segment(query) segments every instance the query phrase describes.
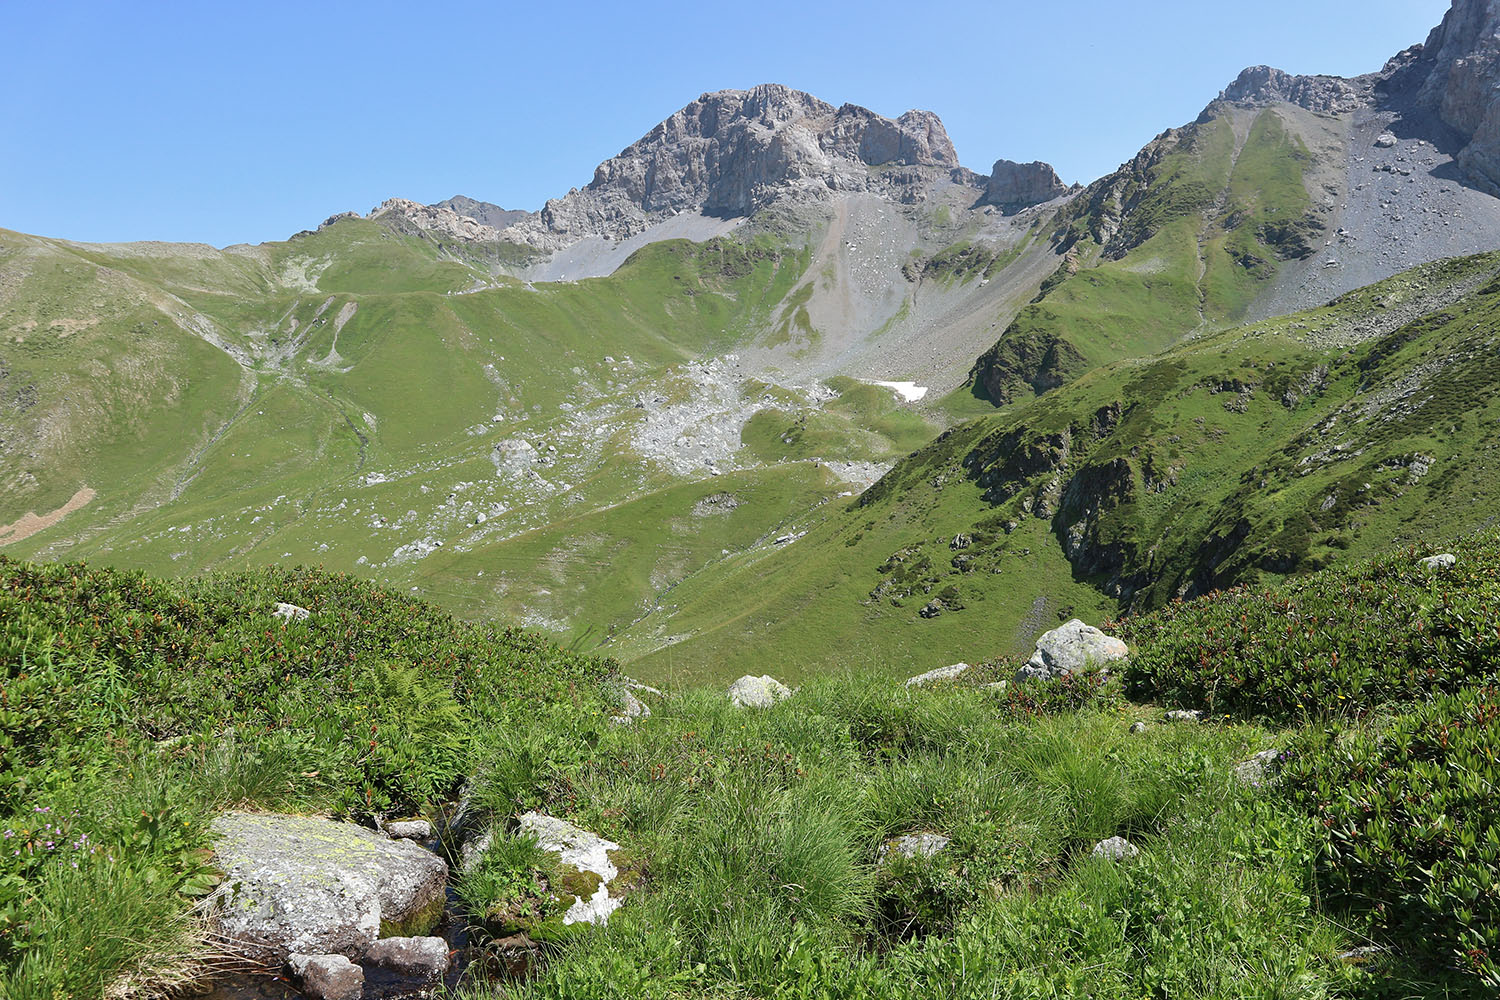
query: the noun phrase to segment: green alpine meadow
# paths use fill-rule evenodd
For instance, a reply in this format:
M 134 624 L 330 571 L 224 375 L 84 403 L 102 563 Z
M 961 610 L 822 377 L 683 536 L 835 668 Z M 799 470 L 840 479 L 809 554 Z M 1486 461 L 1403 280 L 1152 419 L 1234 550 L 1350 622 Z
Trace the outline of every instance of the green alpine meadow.
M 1246 68 L 1190 122 L 1166 128 L 1110 174 L 1073 185 L 1043 161 L 968 169 L 933 110 L 888 116 L 775 83 L 703 92 L 536 212 L 460 196 L 340 212 L 273 243 L 92 242 L 0 229 L 0 996 L 10 1000 L 595 1000 L 1073 1000 L 1476 1000 L 1500 995 L 1500 53 L 1500 0 L 1454 0 L 1425 40 L 1357 78 Z M 447 156 L 414 121 L 384 167 Z M 531 59 L 509 40 L 485 59 Z

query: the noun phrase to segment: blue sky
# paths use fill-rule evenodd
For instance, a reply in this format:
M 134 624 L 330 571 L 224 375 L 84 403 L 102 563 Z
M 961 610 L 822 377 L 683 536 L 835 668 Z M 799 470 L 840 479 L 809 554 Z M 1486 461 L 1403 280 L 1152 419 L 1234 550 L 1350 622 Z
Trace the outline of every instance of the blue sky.
M 341 210 L 365 211 L 391 195 L 431 202 L 459 193 L 513 207 L 532 208 L 591 179 L 593 168 L 704 91 L 781 81 L 835 104 L 852 102 L 892 116 L 915 106 L 940 113 L 965 165 L 984 173 L 996 158 L 1052 161 L 1066 180 L 1087 182 L 1114 168 L 1161 130 L 1190 121 L 1243 66 L 1266 62 L 1293 72 L 1351 74 L 1373 71 L 1440 21 L 1448 0 L 1270 0 L 1238 5 L 1206 0 L 1027 2 L 704 3 L 292 3 L 0 0 L 0 228 L 85 240 L 167 239 L 225 244 L 280 239 Z

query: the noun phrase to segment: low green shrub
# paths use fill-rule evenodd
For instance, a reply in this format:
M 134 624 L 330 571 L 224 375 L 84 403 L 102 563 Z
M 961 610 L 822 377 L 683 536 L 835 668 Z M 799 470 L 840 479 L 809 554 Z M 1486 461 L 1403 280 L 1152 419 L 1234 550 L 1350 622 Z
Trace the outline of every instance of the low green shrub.
M 1292 800 L 1307 810 L 1325 840 L 1316 866 L 1322 885 L 1333 898 L 1367 914 L 1376 934 L 1473 972 L 1492 988 L 1500 988 L 1500 815 L 1495 804 L 1500 785 L 1500 690 L 1489 686 L 1437 697 L 1381 724 L 1345 730 L 1312 730 L 1298 741 L 1282 775 Z
M 1176 604 L 1122 623 L 1122 633 L 1134 649 L 1129 668 L 1130 694 L 1166 703 L 1282 720 L 1353 717 L 1386 704 L 1418 699 L 1492 679 L 1500 672 L 1500 536 L 1492 535 L 1458 549 L 1458 565 L 1452 570 L 1431 573 L 1416 564 L 1417 550 L 1403 551 L 1350 567 L 1316 573 L 1272 589 L 1241 588 L 1196 601 Z

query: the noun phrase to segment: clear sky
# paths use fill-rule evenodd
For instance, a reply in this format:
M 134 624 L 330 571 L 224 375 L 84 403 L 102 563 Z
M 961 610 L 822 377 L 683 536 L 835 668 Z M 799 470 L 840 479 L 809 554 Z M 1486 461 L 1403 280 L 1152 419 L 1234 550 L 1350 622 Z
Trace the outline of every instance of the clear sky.
M 528 210 L 589 181 L 594 167 L 703 92 L 773 81 L 893 116 L 916 106 L 941 115 L 964 164 L 984 174 L 996 158 L 1050 160 L 1066 180 L 1088 182 L 1119 165 L 1159 131 L 1188 122 L 1245 66 L 1264 62 L 1293 72 L 1350 75 L 1378 70 L 1388 56 L 1424 38 L 1450 5 L 1446 0 L 1262 0 L 1251 4 L 1204 0 L 1033 0 L 1023 3 L 760 0 L 749 3 L 382 3 L 105 0 L 0 0 L 0 228 L 99 242 L 152 238 L 227 244 L 281 239 L 343 209 L 364 212 L 391 195 L 429 202 L 460 194 Z

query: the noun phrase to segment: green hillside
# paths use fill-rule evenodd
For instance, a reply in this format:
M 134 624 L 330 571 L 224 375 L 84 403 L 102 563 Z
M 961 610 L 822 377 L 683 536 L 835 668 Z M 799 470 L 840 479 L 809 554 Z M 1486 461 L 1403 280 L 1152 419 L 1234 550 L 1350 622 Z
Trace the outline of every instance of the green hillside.
M 1040 630 L 1065 617 L 1146 609 L 1234 584 L 1271 581 L 1384 550 L 1392 544 L 1491 527 L 1500 515 L 1500 371 L 1493 359 L 1500 328 L 1500 256 L 1492 254 L 1422 267 L 1309 312 L 1202 336 L 1158 355 L 1109 364 L 1031 402 L 952 429 L 902 462 L 858 499 L 808 515 L 798 542 L 728 558 L 676 587 L 667 606 L 617 637 L 613 650 L 643 676 L 730 676 L 762 663 L 800 678 L 834 667 L 873 664 L 893 675 L 1022 651 Z
M 1001 405 L 1059 386 L 1104 363 L 1153 354 L 1188 334 L 1239 321 L 1276 274 L 1281 261 L 1309 256 L 1322 226 L 1309 195 L 1306 173 L 1314 165 L 1305 143 L 1287 120 L 1287 109 L 1243 110 L 1224 108 L 1216 118 L 1165 133 L 1114 174 L 1097 181 L 1064 208 L 1049 222 L 1051 244 L 1064 256 L 1059 269 L 976 364 L 970 376 L 974 393 Z
M 0 542 L 10 554 L 53 559 L 87 557 L 168 574 L 269 565 L 317 564 L 424 591 L 474 615 L 501 613 L 567 634 L 623 626 L 664 587 L 849 488 L 823 468 L 829 458 L 890 461 L 931 437 L 934 427 L 916 413 L 898 410 L 890 393 L 845 378 L 816 402 L 803 391 L 727 374 L 707 378 L 694 365 L 761 336 L 807 267 L 809 251 L 760 241 L 649 244 L 609 278 L 531 285 L 494 272 L 515 248 L 442 243 L 360 220 L 346 220 L 284 243 L 224 249 L 153 244 L 96 247 L 0 233 L 6 280 L 0 302 Z M 701 405 L 740 408 L 751 420 L 743 448 L 731 441 L 724 480 L 670 465 L 671 437 L 647 443 L 653 418 Z M 618 572 L 607 590 L 571 573 L 574 559 L 608 560 Z M 728 492 L 722 518 L 694 515 L 699 500 Z
M 465 788 L 502 821 L 479 873 L 454 883 L 471 916 L 471 997 L 707 997 L 743 993 L 830 997 L 1299 996 L 1367 1000 L 1395 996 L 1485 997 L 1496 987 L 1500 924 L 1493 881 L 1500 850 L 1487 801 L 1496 780 L 1499 538 L 1492 532 L 1454 545 L 1455 566 L 1428 571 L 1408 548 L 1279 588 L 1237 590 L 1121 622 L 1133 655 L 1120 673 L 1007 686 L 1017 661 L 991 659 L 954 683 L 906 688 L 877 669 L 812 679 L 779 706 L 736 709 L 718 688 L 674 688 L 633 726 L 608 723 L 621 695 L 613 662 L 563 651 L 526 632 L 466 624 L 424 603 L 336 574 L 263 570 L 179 582 L 73 564 L 33 565 L 0 557 L 0 835 L 0 990 L 16 1000 L 109 995 L 209 980 L 217 954 L 189 910 L 222 877 L 208 855 L 211 817 L 229 807 L 328 813 L 354 821 L 437 811 Z M 627 847 L 632 885 L 608 927 L 561 937 L 529 981 L 508 980 L 486 949 L 515 929 L 494 915 L 545 902 L 534 887 L 556 869 L 507 819 L 534 807 L 571 819 Z M 890 860 L 889 845 L 914 832 L 950 838 L 938 853 Z M 1119 835 L 1139 852 L 1118 862 L 1096 856 L 1095 843 Z M 274 617 L 275 601 L 295 601 L 311 613 L 299 622 Z M 1204 724 L 1168 720 L 1176 707 L 1211 710 Z

